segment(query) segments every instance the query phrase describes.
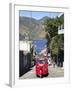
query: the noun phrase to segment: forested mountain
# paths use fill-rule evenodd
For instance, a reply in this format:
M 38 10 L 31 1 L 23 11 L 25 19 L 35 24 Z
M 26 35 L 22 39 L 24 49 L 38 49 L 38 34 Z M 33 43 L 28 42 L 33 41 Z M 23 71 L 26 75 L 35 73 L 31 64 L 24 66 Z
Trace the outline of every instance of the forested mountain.
M 25 17 L 21 17 L 20 15 L 19 20 L 19 37 L 20 39 L 24 39 L 24 34 L 27 33 L 28 34 L 30 39 L 36 39 L 41 38 L 45 38 L 45 36 L 46 32 L 42 29 L 44 29 L 43 23 L 42 25 L 43 19 L 45 20 L 44 16 L 43 18 L 39 20 L 33 19 L 35 18 Z

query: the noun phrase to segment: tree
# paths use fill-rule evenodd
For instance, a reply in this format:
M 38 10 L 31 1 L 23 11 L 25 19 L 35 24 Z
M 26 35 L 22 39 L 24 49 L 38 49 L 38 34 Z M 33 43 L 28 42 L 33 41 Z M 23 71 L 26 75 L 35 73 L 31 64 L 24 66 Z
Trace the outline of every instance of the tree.
M 57 35 L 57 27 L 56 27 L 54 19 L 48 18 L 50 19 L 45 20 L 44 22 L 45 30 L 50 36 L 51 39 L 54 35 Z
M 43 21 L 45 22 L 43 24 L 45 28 L 43 29 L 50 35 L 50 39 L 51 38 L 58 34 L 58 26 L 64 23 L 63 17 L 64 18 L 63 16 L 59 18 L 58 17 L 54 18 L 49 18 Z
M 63 35 L 57 35 L 53 37 L 49 45 L 50 46 L 50 50 L 51 50 L 53 57 L 54 55 L 57 56 L 60 48 L 64 43 L 64 39 Z
M 56 58 L 60 50 L 60 47 L 63 43 L 64 45 L 64 35 L 58 35 L 58 26 L 63 25 L 64 25 L 64 15 L 60 16 L 62 17 L 50 18 L 46 19 L 43 24 L 45 28 L 43 29 L 47 32 L 46 37 L 47 41 L 48 41 L 47 45 L 50 49 L 52 54 L 50 55 L 55 56 L 56 56 Z

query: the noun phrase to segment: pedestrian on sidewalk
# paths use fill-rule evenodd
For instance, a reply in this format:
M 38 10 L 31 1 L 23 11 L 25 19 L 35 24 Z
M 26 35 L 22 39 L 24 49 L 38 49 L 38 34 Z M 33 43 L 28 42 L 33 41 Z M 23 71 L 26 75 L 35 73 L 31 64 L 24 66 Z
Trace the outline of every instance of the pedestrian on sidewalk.
M 55 69 L 55 57 L 54 55 L 52 62 L 53 60 L 53 66 Z
M 53 62 L 53 66 L 55 69 L 55 62 Z

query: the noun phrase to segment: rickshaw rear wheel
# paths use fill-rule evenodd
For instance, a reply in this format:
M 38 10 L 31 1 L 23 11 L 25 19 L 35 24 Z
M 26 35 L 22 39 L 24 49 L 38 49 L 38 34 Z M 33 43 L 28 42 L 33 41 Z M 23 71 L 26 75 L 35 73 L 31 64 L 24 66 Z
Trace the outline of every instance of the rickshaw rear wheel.
M 40 75 L 40 79 L 41 78 L 44 76 Z
M 40 76 L 36 74 L 37 78 L 38 77 Z

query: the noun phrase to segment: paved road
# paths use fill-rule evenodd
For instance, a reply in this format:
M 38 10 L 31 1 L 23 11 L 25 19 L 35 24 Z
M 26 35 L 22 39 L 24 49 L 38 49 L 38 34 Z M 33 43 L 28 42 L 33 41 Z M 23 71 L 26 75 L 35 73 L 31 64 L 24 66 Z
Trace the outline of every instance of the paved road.
M 64 75 L 64 69 L 59 67 L 55 67 L 55 68 L 52 66 L 48 66 L 49 75 L 47 77 L 43 77 L 45 78 L 58 77 L 63 77 Z M 37 77 L 36 76 L 35 67 L 36 66 L 32 67 L 30 71 L 29 71 L 25 74 L 20 77 L 20 79 L 26 79 L 39 78 Z

